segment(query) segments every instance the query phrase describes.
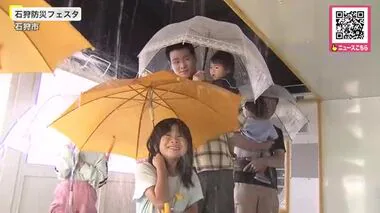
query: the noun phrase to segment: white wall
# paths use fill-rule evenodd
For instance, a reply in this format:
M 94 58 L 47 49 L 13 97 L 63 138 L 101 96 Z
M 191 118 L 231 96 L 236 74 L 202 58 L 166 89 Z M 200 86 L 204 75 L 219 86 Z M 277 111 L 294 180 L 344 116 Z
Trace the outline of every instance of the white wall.
M 292 177 L 290 181 L 290 200 L 289 213 L 319 213 L 319 178 L 298 178 Z
M 376 213 L 380 212 L 380 168 L 379 164 L 380 154 L 380 97 L 373 98 L 364 98 L 348 100 L 334 100 L 322 102 L 321 108 L 322 130 L 322 147 L 323 197 L 323 213 Z
M 2 134 L 3 130 L 4 119 L 5 117 L 7 106 L 8 101 L 9 89 L 12 77 L 12 75 L 10 74 L 1 74 L 0 77 L 0 135 Z
M 308 118 L 309 122 L 306 128 L 304 128 L 305 131 L 299 133 L 291 145 L 291 169 L 289 199 L 289 213 L 319 213 L 319 188 L 318 165 L 318 150 L 319 146 L 318 127 L 318 111 L 317 102 L 311 101 L 297 103 L 301 110 Z
M 38 74 L 14 74 L 11 81 L 11 86 L 9 92 L 9 99 L 7 104 L 7 108 L 4 125 L 5 128 L 9 128 L 12 122 L 25 112 L 35 101 L 36 97 L 35 91 L 38 89 L 38 84 L 40 77 Z M 0 160 L 0 211 L 5 213 L 12 212 L 12 203 L 17 202 L 14 200 L 14 196 L 16 193 L 16 189 L 20 172 L 20 165 L 23 156 L 18 152 L 7 149 L 5 149 L 4 154 Z

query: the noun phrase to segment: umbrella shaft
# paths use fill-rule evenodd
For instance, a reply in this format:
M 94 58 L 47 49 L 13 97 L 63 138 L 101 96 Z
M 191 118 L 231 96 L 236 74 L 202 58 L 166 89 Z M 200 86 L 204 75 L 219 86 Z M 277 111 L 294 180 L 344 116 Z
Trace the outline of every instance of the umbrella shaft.
M 153 91 L 154 90 L 150 89 L 148 91 L 147 97 L 148 96 L 147 98 L 149 99 L 148 102 L 149 112 L 152 123 L 154 126 L 154 115 L 153 100 Z

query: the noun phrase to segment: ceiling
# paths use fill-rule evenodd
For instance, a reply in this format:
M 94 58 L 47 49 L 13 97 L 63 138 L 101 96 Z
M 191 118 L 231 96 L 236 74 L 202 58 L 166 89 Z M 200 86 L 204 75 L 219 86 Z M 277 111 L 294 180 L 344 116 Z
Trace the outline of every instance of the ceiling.
M 226 3 L 220 0 L 191 0 L 181 3 L 170 0 L 119 0 L 115 1 L 97 0 L 47 0 L 53 6 L 66 6 L 70 5 L 82 7 L 82 21 L 78 22 L 73 22 L 73 24 L 97 49 L 96 54 L 112 62 L 114 70 L 118 69 L 119 78 L 127 78 L 133 76 L 137 69 L 137 56 L 140 51 L 148 40 L 160 29 L 168 24 L 185 20 L 197 15 L 203 15 L 214 19 L 232 22 L 240 26 L 244 32 L 256 45 L 261 52 L 267 63 L 275 83 L 285 86 L 293 86 L 288 88 L 292 92 L 296 93 L 308 91 L 302 83 L 259 37 L 252 31 Z M 119 14 L 122 14 L 121 21 L 120 18 Z M 117 40 L 119 32 L 119 41 Z M 118 68 L 114 65 L 118 64 Z
M 307 86 L 314 94 L 326 100 L 335 99 L 342 99 L 358 97 L 365 97 L 380 96 L 380 88 L 379 84 L 380 76 L 380 26 L 377 22 L 380 18 L 380 11 L 379 2 L 375 0 L 364 0 L 360 1 L 350 0 L 271 0 L 225 0 L 239 15 L 255 31 Z M 328 44 L 329 16 L 329 5 L 372 5 L 372 24 L 371 28 L 372 34 L 372 51 L 369 53 L 330 53 Z

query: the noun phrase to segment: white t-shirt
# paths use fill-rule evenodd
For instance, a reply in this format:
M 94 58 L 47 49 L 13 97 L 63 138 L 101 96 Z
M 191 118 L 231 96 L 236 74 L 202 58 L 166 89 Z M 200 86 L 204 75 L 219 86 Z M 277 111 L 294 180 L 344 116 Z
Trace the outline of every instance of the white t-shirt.
M 200 200 L 203 199 L 203 195 L 200 183 L 198 177 L 195 172 L 193 172 L 192 179 L 194 186 L 187 189 L 181 182 L 180 176 L 169 176 L 168 182 L 169 188 L 169 195 L 171 199 L 170 206 L 173 210 L 174 213 L 184 212 L 190 206 Z M 143 162 L 138 164 L 137 165 L 135 176 L 135 190 L 133 198 L 136 202 L 136 213 L 156 213 L 157 211 L 154 207 L 153 203 L 145 196 L 145 191 L 156 184 L 157 175 L 156 170 L 154 166 L 147 162 Z

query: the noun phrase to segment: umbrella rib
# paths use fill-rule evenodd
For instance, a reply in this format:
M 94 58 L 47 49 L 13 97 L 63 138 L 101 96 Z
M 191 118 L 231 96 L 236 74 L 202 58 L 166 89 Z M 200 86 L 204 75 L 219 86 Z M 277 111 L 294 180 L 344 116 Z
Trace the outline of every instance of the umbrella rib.
M 156 101 L 154 100 L 153 99 L 153 103 L 157 104 L 157 105 L 165 108 L 170 109 L 170 108 L 160 103 L 158 103 L 156 99 Z M 139 101 L 143 102 L 146 100 L 140 100 L 134 99 L 134 101 Z M 120 100 L 128 100 L 126 99 L 120 98 Z M 139 105 L 141 104 L 137 104 L 132 106 L 133 107 L 137 106 L 135 105 Z M 124 108 L 119 108 L 122 109 L 127 109 L 128 107 Z
M 128 100 L 128 98 L 115 97 L 111 97 L 105 96 L 107 97 L 102 97 L 104 98 L 111 99 L 124 100 Z M 140 101 L 145 101 L 141 99 Z M 134 99 L 137 100 L 139 99 Z
M 165 100 L 185 100 L 189 98 L 186 97 L 182 97 L 184 98 L 165 98 Z M 166 93 L 165 92 L 165 94 L 166 94 Z M 160 100 L 161 100 L 161 99 L 160 98 Z
M 289 132 L 286 128 L 285 124 L 283 122 L 277 114 L 278 113 L 274 113 L 277 118 L 281 124 L 284 128 L 289 137 L 292 142 L 293 142 L 293 138 L 290 136 Z
M 161 89 L 156 87 L 153 89 L 158 90 L 166 92 L 162 95 L 164 95 L 170 92 L 171 93 L 172 93 L 185 96 L 186 97 L 197 101 L 203 105 L 207 106 L 206 107 L 219 114 L 222 114 L 218 112 L 210 106 L 205 103 L 202 102 L 197 99 L 186 94 L 181 93 L 170 90 Z M 161 97 L 162 96 L 160 96 L 156 93 L 157 96 L 160 97 L 162 101 L 163 101 L 169 106 Z M 182 82 L 174 82 L 170 84 L 180 83 Z
M 103 98 L 111 98 L 113 97 L 108 97 L 109 95 L 106 96 L 104 96 L 98 97 L 85 103 L 81 104 L 80 105 L 80 106 L 73 109 L 72 110 L 65 113 L 61 115 L 61 116 L 51 123 L 52 124 L 53 124 L 63 117 L 84 106 L 88 104 Z M 143 92 L 147 89 L 145 87 L 141 93 L 136 90 L 132 88 L 128 85 L 132 90 L 138 93 L 135 97 L 138 95 L 142 95 L 142 92 Z M 127 91 L 121 91 L 123 92 L 119 92 L 111 94 L 110 95 L 115 95 L 120 94 L 125 92 L 129 92 Z
M 142 107 L 140 115 L 138 129 L 137 134 L 138 132 L 137 137 L 137 143 L 135 157 L 137 160 L 139 147 L 140 134 L 141 126 L 141 122 L 143 114 L 143 111 L 145 107 L 147 101 L 148 95 L 148 93 L 145 97 L 145 100 Z
M 166 106 L 162 104 L 157 102 L 158 101 L 154 101 L 152 102 L 167 109 L 171 110 L 170 106 Z M 166 102 L 161 99 L 163 102 L 167 104 Z
M 41 52 L 37 47 L 36 45 L 26 33 L 27 32 L 23 31 L 24 34 L 31 43 L 36 49 L 39 53 L 39 54 L 46 64 L 50 70 L 51 71 L 53 71 L 52 67 L 50 67 L 50 66 L 45 58 Z M 1 6 L 0 8 L 6 15 L 7 13 Z
M 215 110 L 210 106 L 205 103 L 202 102 L 197 99 L 186 94 L 172 91 L 170 91 L 163 89 L 155 88 L 155 90 L 166 91 L 164 92 L 170 93 L 168 92 L 172 93 L 185 96 L 186 97 L 190 99 L 196 100 L 197 101 L 202 104 L 206 106 L 214 112 L 217 112 L 219 115 L 220 113 Z
M 86 145 L 89 140 L 93 135 L 96 131 L 110 115 L 113 113 L 126 103 L 131 100 L 133 100 L 133 98 L 139 95 L 141 95 L 139 94 L 141 93 L 137 94 L 129 99 L 125 101 L 119 105 L 109 113 L 108 114 L 97 126 L 88 137 L 85 142 L 81 147 L 80 149 L 81 149 Z M 146 89 L 143 91 L 142 92 L 146 91 Z
M 170 109 L 170 108 L 162 104 L 157 102 L 157 100 L 152 100 L 153 102 L 154 103 L 165 108 Z M 114 99 L 123 100 L 127 100 L 128 98 L 111 97 L 104 97 L 107 98 Z M 133 99 L 137 101 L 143 101 L 141 102 L 146 101 L 141 99 L 142 100 Z M 177 100 L 175 99 L 169 99 L 172 100 Z M 181 99 L 185 99 L 187 98 L 183 98 Z
M 140 88 L 144 90 L 141 92 L 139 92 L 135 89 L 130 86 L 132 85 L 126 85 L 132 90 L 126 90 L 119 92 L 113 93 L 103 97 L 110 98 L 119 98 L 117 97 L 109 97 L 112 96 L 117 95 L 123 93 L 133 91 L 137 93 L 141 93 L 140 94 L 146 90 L 146 86 L 139 84 L 138 85 L 144 86 L 144 88 Z M 103 98 L 102 96 L 101 98 Z
M 153 93 L 168 106 L 168 109 L 172 110 L 176 117 L 179 118 L 178 114 L 165 100 L 158 94 L 154 91 L 153 92 Z
M 277 118 L 281 124 L 284 128 L 291 140 L 293 143 L 294 138 L 291 137 L 289 133 L 290 133 L 285 124 L 280 118 L 278 115 L 278 113 L 274 112 L 276 113 L 274 113 Z M 309 123 L 310 122 L 308 118 L 306 116 L 305 118 L 307 122 L 305 123 Z M 293 104 L 292 102 L 291 104 Z
M 156 104 L 165 108 L 170 109 L 169 107 L 162 104 L 153 99 L 152 102 Z M 104 97 L 106 98 L 113 99 L 124 100 L 128 100 L 128 98 L 111 97 L 110 97 Z M 147 100 L 142 100 L 134 99 L 135 101 L 139 101 L 143 102 Z M 177 100 L 175 99 L 169 99 L 172 100 Z M 183 98 L 181 99 L 185 99 L 187 98 Z M 155 94 L 157 95 L 156 92 Z M 162 99 L 157 99 L 160 100 Z

